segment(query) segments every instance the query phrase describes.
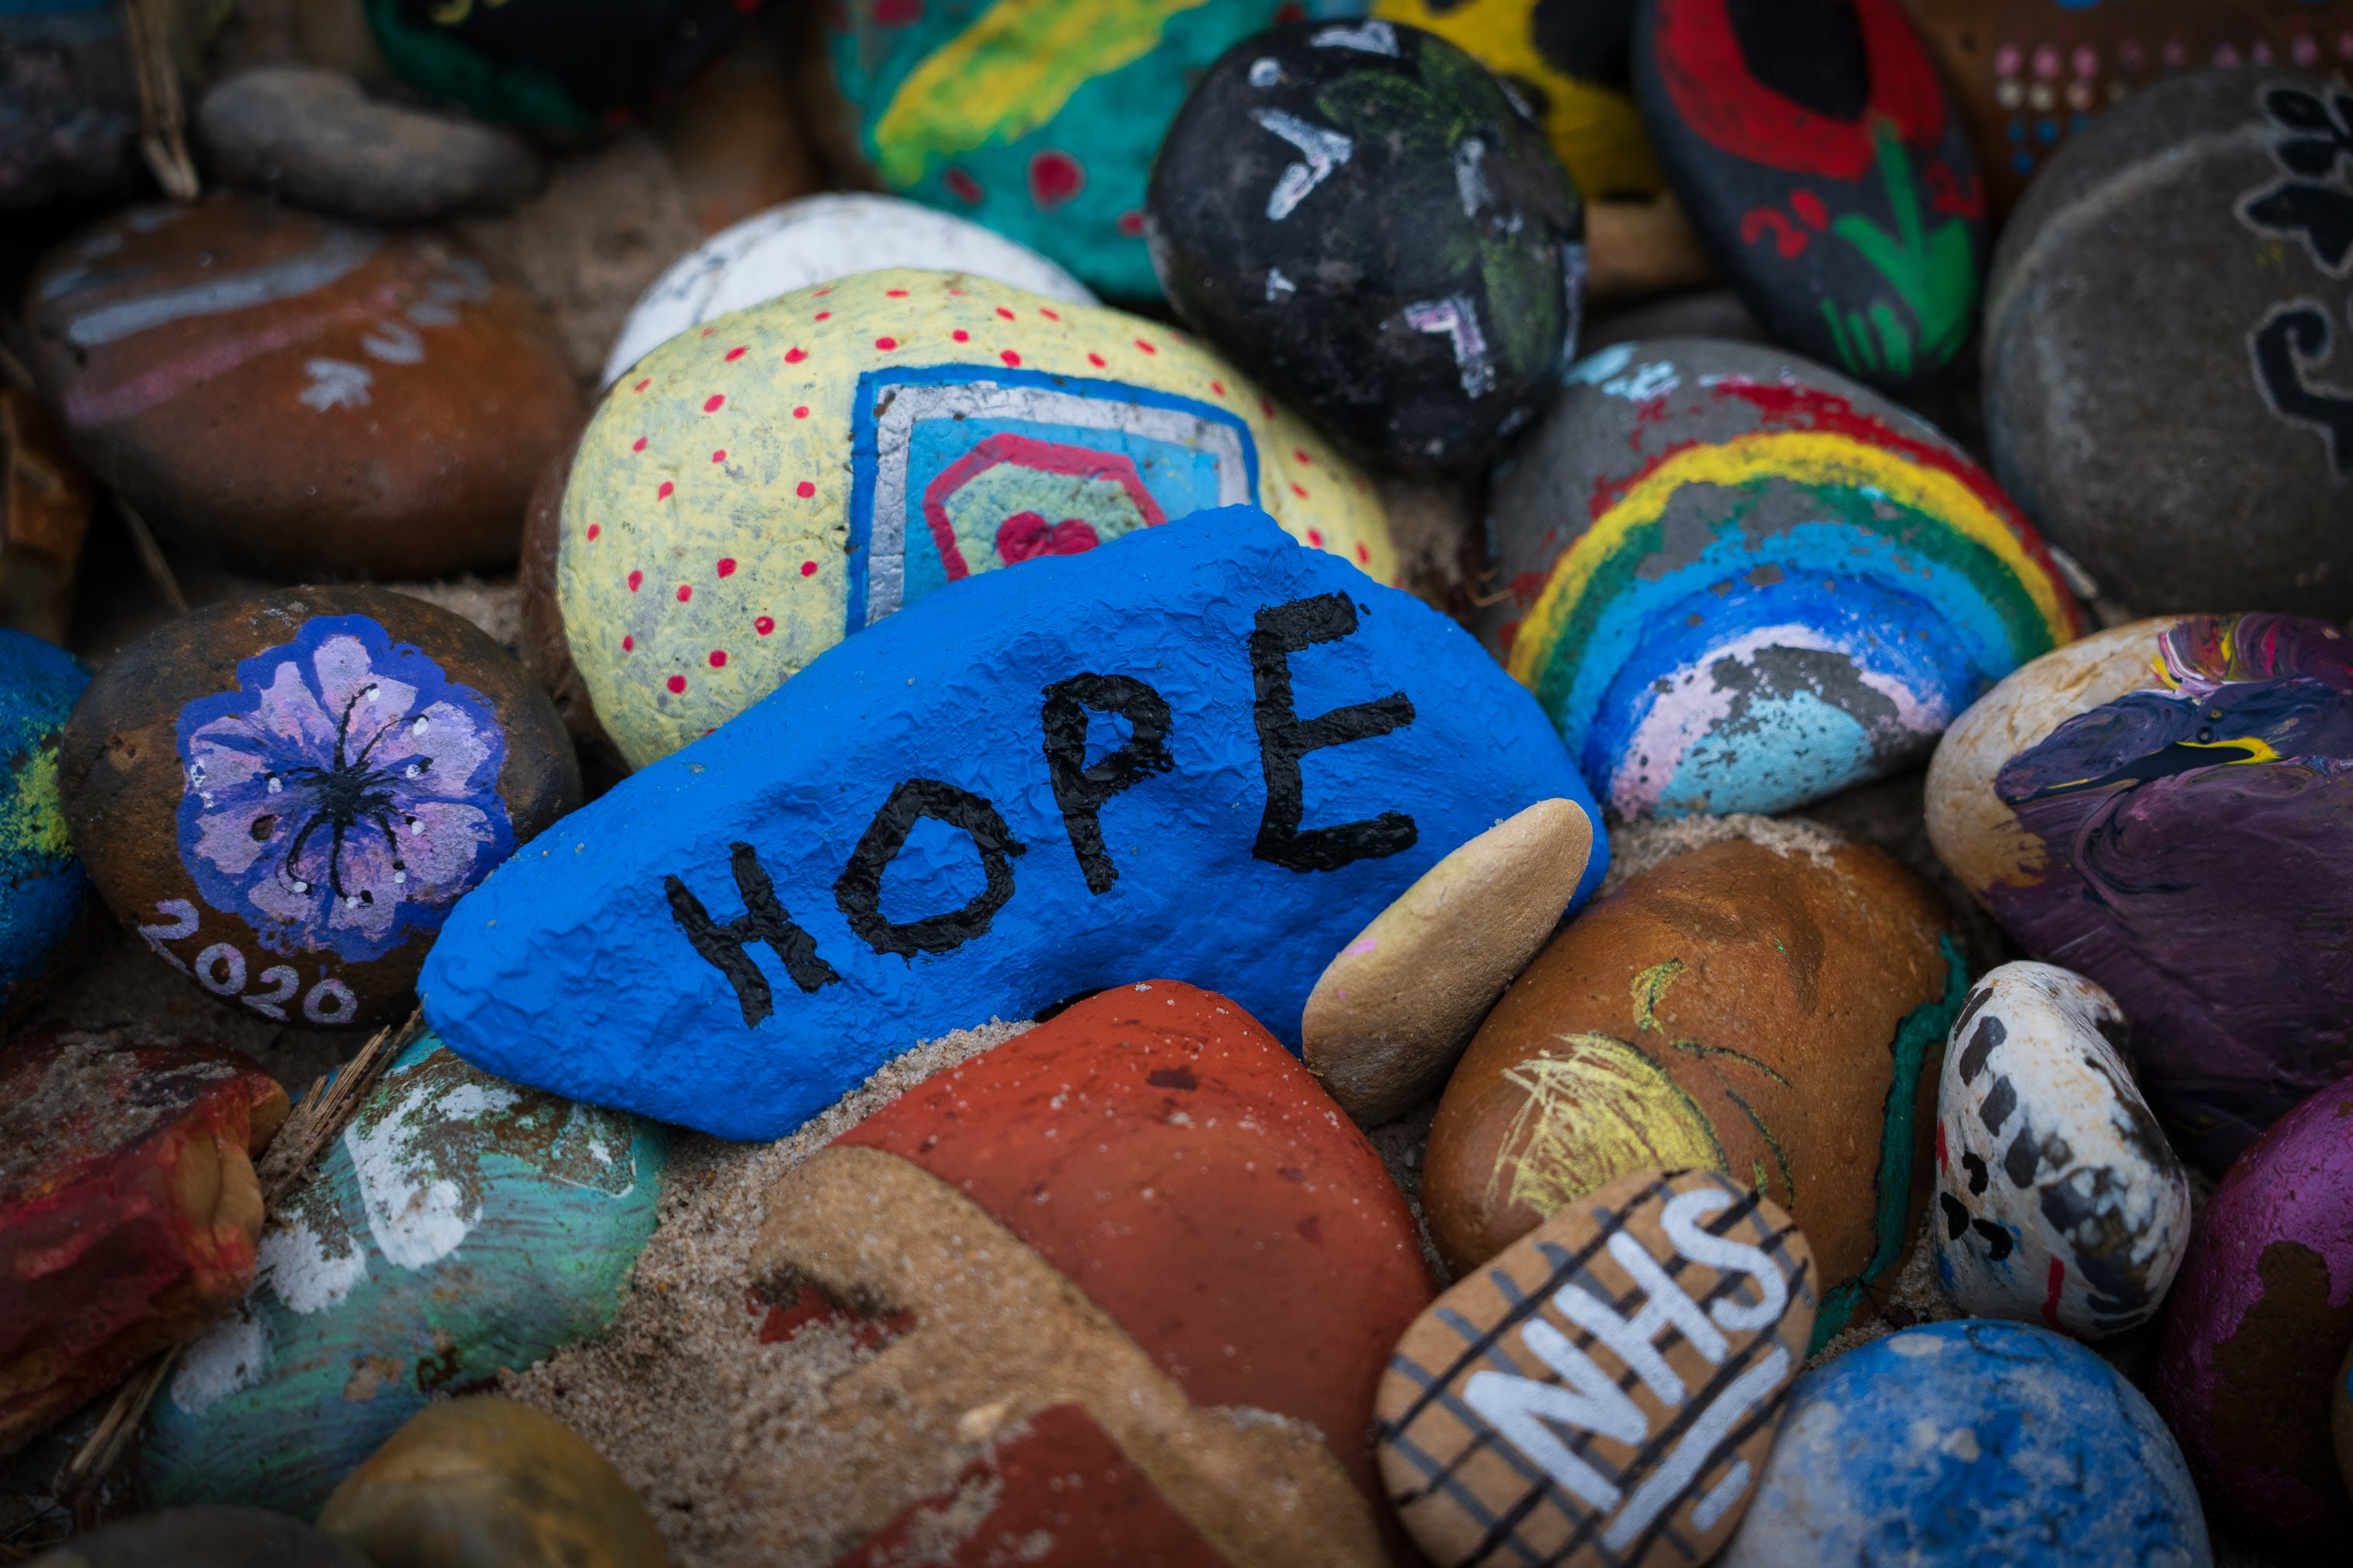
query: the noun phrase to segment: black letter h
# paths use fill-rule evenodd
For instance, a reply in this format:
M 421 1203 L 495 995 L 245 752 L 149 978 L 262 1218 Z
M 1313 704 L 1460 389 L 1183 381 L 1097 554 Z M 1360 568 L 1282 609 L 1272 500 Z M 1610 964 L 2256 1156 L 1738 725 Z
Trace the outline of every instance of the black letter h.
M 675 875 L 664 877 L 668 898 L 676 922 L 700 956 L 720 970 L 736 991 L 746 1026 L 755 1026 L 773 1012 L 770 984 L 746 949 L 754 942 L 765 942 L 784 964 L 791 979 L 807 994 L 840 978 L 818 952 L 814 938 L 792 921 L 776 897 L 772 881 L 749 844 L 738 842 L 732 845 L 732 871 L 747 912 L 723 926 L 714 921 L 698 898 Z

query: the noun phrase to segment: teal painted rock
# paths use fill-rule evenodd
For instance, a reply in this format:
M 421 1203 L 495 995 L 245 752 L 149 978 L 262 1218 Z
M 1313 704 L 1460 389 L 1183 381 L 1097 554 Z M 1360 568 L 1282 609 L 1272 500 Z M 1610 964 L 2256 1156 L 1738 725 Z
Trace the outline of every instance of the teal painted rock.
M 61 805 L 58 773 L 58 748 L 65 723 L 90 677 L 69 653 L 16 631 L 0 629 L 0 1017 L 12 1014 L 39 981 L 85 903 L 89 885 L 74 851 Z
M 311 1516 L 343 1478 L 442 1390 L 459 1391 L 606 1329 L 617 1310 L 630 1268 L 655 1226 L 667 1146 L 661 1131 L 627 1114 L 577 1104 L 475 1071 L 428 1033 L 406 1049 L 260 1241 L 257 1282 L 241 1305 L 189 1348 L 151 1411 L 144 1478 L 159 1503 L 235 1502 Z
M 649 766 L 536 840 L 454 909 L 419 981 L 427 1016 L 458 1052 L 501 1075 L 742 1140 L 788 1132 L 913 1042 L 991 1017 L 1021 1018 L 1107 985 L 1164 977 L 1221 991 L 1297 1047 L 1301 1009 L 1329 956 L 1453 848 L 1536 801 L 1565 798 L 1593 822 L 1597 809 L 1541 710 L 1455 624 L 1331 553 L 1294 543 L 1266 513 L 1235 505 L 951 584 L 834 647 L 737 719 Z M 1576 896 L 1598 884 L 1605 863 L 1598 836 Z
M 1179 0 L 1105 6 L 1097 0 L 873 0 L 872 4 L 826 6 L 832 79 L 840 97 L 830 133 L 869 164 L 888 191 L 971 218 L 1051 258 L 1101 294 L 1114 300 L 1155 300 L 1160 294 L 1144 239 L 1146 182 L 1163 138 L 1196 79 L 1231 45 L 1279 21 L 1362 14 L 1362 0 Z

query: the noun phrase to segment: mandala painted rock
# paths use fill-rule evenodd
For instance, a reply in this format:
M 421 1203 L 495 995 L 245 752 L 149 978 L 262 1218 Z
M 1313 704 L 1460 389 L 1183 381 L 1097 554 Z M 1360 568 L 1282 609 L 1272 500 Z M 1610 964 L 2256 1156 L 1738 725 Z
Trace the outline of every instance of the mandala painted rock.
M 339 1482 L 441 1391 L 460 1392 L 610 1326 L 634 1260 L 653 1230 L 667 1150 L 662 1130 L 628 1115 L 579 1105 L 478 1073 L 427 1033 L 402 1052 L 261 1237 L 257 1279 L 243 1301 L 186 1350 L 149 1412 L 142 1480 L 159 1502 L 247 1502 L 310 1517 Z
M 1366 479 L 1234 371 L 1163 326 L 1110 310 L 1064 304 L 965 275 L 892 269 L 785 296 L 663 345 L 609 393 L 584 437 L 565 500 L 556 580 L 566 637 L 598 714 L 631 764 L 643 765 L 724 724 L 844 637 L 952 583 L 1039 557 L 1070 554 L 1201 510 L 1242 503 L 1263 507 L 1295 538 L 1353 561 L 1378 582 L 1395 582 L 1399 569 L 1378 500 Z
M 254 1063 L 227 1050 L 166 1042 L 131 1028 L 84 1033 L 47 1031 L 14 1041 L 0 1056 L 0 1274 L 11 1287 L 0 1295 L 0 1455 L 121 1383 L 145 1359 L 193 1333 L 241 1297 L 252 1279 L 264 1201 L 251 1163 L 288 1113 L 286 1091 Z
M 1914 876 L 1877 851 L 1816 835 L 1801 843 L 1720 842 L 1636 876 L 1559 934 L 1509 988 L 1472 1040 L 1442 1098 L 1426 1153 L 1423 1195 L 1433 1241 L 1458 1274 L 1475 1267 L 1551 1215 L 1633 1169 L 1715 1169 L 1781 1205 L 1804 1228 L 1821 1269 L 1817 1347 L 1865 1306 L 1865 1287 L 1902 1262 L 1929 1196 L 1937 1075 L 1947 1031 L 1967 992 L 1966 967 L 1944 911 Z
M 406 1011 L 417 969 L 459 897 L 582 798 L 577 765 L 559 719 L 514 659 L 469 621 L 427 604 L 372 587 L 285 589 L 215 605 L 177 619 L 116 656 L 92 687 L 66 730 L 58 765 L 67 817 L 101 894 L 160 957 L 213 994 L 280 1023 L 368 1026 Z
M 838 1139 L 774 1188 L 754 1265 L 758 1283 L 788 1318 L 849 1310 L 892 1338 L 874 1361 L 830 1387 L 827 1422 L 840 1434 L 839 1468 L 792 1478 L 792 1485 L 840 1501 L 847 1562 L 881 1563 L 923 1517 L 953 1505 L 954 1455 L 936 1434 L 978 1426 L 1003 1489 L 975 1541 L 994 1539 L 1060 1490 L 1042 1457 L 1076 1449 L 1072 1469 L 1125 1471 L 1136 1500 L 1124 1522 L 1090 1484 L 1057 1536 L 1169 1552 L 1167 1559 L 1079 1552 L 1062 1560 L 1356 1563 L 1378 1560 L 1369 1499 L 1378 1495 L 1370 1440 L 1375 1390 L 1391 1344 L 1435 1293 L 1411 1216 L 1374 1151 L 1276 1040 L 1230 1000 L 1170 981 L 1120 984 L 916 1087 Z M 1221 1556 L 1177 1551 L 1199 1540 Z
M 2258 1535 L 2316 1551 L 2353 1538 L 2353 1508 L 2333 1459 L 2329 1403 L 2337 1367 L 2353 1342 L 2353 1078 L 2324 1089 L 2279 1121 L 2235 1163 L 2200 1215 L 2168 1305 L 2151 1389 L 2211 1504 Z
M 1547 404 L 1578 326 L 1585 260 L 1579 196 L 1532 122 L 1479 62 L 1434 35 L 1377 20 L 1283 26 L 1237 43 L 1205 75 L 1169 130 L 1149 187 L 1148 231 L 1156 275 L 1179 314 L 1362 458 L 1419 470 L 1460 470 L 1479 465 Z
M 1018 1018 L 1143 972 L 1214 985 L 1288 1036 L 1325 958 L 1455 846 L 1539 799 L 1590 804 L 1535 706 L 1451 622 L 1324 552 L 1299 548 L 1263 514 L 1236 508 L 1139 532 L 1095 552 L 1037 562 L 931 597 L 836 648 L 736 723 L 630 776 L 469 899 L 420 981 L 427 1016 L 469 1058 L 501 1074 L 737 1138 L 776 1138 L 854 1087 L 903 1045 L 993 1016 Z
M 2295 70 L 2250 68 L 2193 73 L 2160 83 L 2096 120 L 2055 156 L 2006 227 L 1988 289 L 1984 345 L 1986 432 L 1995 471 L 2054 542 L 2075 555 L 2114 600 L 2148 614 L 2237 605 L 2340 618 L 2353 613 L 2353 541 L 2341 527 L 2353 465 L 2353 410 L 2344 333 L 2353 252 L 2353 96 Z
M 190 206 L 139 206 L 107 220 L 51 256 L 34 279 L 27 308 L 35 372 L 84 461 L 155 523 L 272 573 L 432 577 L 513 561 L 525 500 L 539 467 L 578 419 L 578 397 L 552 326 L 521 290 L 494 281 L 480 262 L 437 238 L 349 226 L 243 195 L 214 197 Z
M 1063 303 L 1095 305 L 1096 296 L 1055 263 L 975 223 L 901 199 L 864 193 L 828 193 L 787 203 L 736 223 L 675 263 L 639 297 L 607 360 L 602 376 L 608 386 L 658 345 L 720 316 L 853 274 L 898 268 L 961 272 Z
M 1502 1558 L 1590 1567 L 1705 1562 L 1732 1532 L 1764 1463 L 1814 1325 L 1819 1281 L 1808 1241 L 1775 1204 L 1708 1171 L 1632 1172 L 1558 1213 L 1455 1286 L 1415 1321 L 1398 1346 L 1378 1395 L 1380 1463 L 1392 1497 L 1421 1548 L 1444 1566 Z
M 2078 1339 L 2097 1339 L 2136 1327 L 2156 1314 L 2189 1241 L 2190 1199 L 2187 1173 L 2142 1100 L 2122 1051 L 2127 1023 L 2107 993 L 2069 971 L 2041 963 L 2013 962 L 1989 972 L 1971 992 L 1949 1038 L 1939 1091 L 1936 1214 L 1933 1219 L 1939 1279 L 1970 1315 L 2037 1321 Z
M 1988 244 L 1983 186 L 1960 120 L 1899 0 L 1645 0 L 1635 31 L 1635 81 L 1658 157 L 1704 246 L 1777 342 L 1883 388 L 1903 389 L 1936 378 L 1954 360 L 1971 332 Z
M 1470 54 L 1526 103 L 1582 195 L 1590 202 L 1654 195 L 1663 184 L 1630 90 L 1630 50 L 1637 0 L 1374 0 L 1373 15 L 1435 33 Z
M 128 183 L 135 174 L 140 107 L 133 60 L 123 38 L 120 13 L 111 0 L 23 0 L 0 14 L 0 99 L 9 109 L 0 120 L 0 210 L 33 208 L 62 197 L 90 198 Z
M 463 105 L 483 118 L 552 130 L 591 131 L 622 122 L 681 89 L 732 38 L 757 0 L 361 0 L 383 56 L 409 85 Z
M 90 677 L 66 650 L 17 632 L 0 628 L 0 1016 L 14 1016 L 32 1001 L 84 908 L 89 888 L 62 806 L 58 770 L 59 750 L 69 717 Z
M 1827 371 L 1772 350 L 1721 342 L 1668 339 L 1616 345 L 1580 363 L 1547 418 L 1493 482 L 1496 584 L 1508 594 L 1485 614 L 1482 635 L 1551 714 L 1597 791 L 1621 817 L 1781 811 L 1919 762 L 1948 722 L 2010 670 L 2077 634 L 2077 610 L 2048 552 L 1998 488 L 1955 445 L 1892 404 Z
M 196 1507 L 164 1510 L 124 1520 L 75 1536 L 69 1544 L 30 1561 L 37 1568 L 375 1568 L 367 1562 L 302 1521 L 257 1508 Z
M 982 0 L 967 5 L 886 4 L 828 8 L 827 35 L 836 100 L 824 111 L 825 130 L 851 163 L 868 165 L 881 188 L 970 218 L 1049 257 L 1109 299 L 1150 300 L 1159 294 L 1144 241 L 1145 184 L 1163 138 L 1196 79 L 1231 45 L 1288 16 L 1342 16 L 1362 10 L 1361 0 L 1201 0 L 1104 8 L 1090 0 Z
M 1932 1566 L 2025 1562 L 2057 1568 L 2109 1568 L 2119 1563 L 2206 1568 L 2212 1563 L 2200 1504 L 2174 1439 L 2144 1396 L 2096 1354 L 2040 1328 L 1995 1321 L 1968 1320 L 1915 1327 L 1864 1345 L 1803 1375 L 1789 1400 L 1786 1420 L 1741 1528 L 1717 1563 L 1723 1568 L 1778 1568 L 1795 1563 L 1846 1568 L 1898 1561 Z
M 2331 625 L 2297 616 L 2168 616 L 2111 629 L 2025 667 L 1960 719 L 1939 747 L 1927 780 L 1927 829 L 1940 857 L 2032 955 L 2059 958 L 2110 993 L 2131 1022 L 2135 1067 L 2143 1093 L 2184 1153 L 2218 1173 L 2276 1116 L 2341 1075 L 2353 1032 L 2353 980 L 2337 956 L 2353 937 L 2353 896 L 2341 872 L 2353 847 L 2353 641 Z

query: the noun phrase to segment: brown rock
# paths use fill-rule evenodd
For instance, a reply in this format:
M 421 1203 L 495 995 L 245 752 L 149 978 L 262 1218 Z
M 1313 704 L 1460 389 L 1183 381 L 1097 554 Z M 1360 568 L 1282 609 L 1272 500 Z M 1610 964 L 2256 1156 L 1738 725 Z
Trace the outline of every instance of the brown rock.
M 617 759 L 618 753 L 603 726 L 570 653 L 555 578 L 563 503 L 578 438 L 577 433 L 544 464 L 528 503 L 519 574 L 522 662 L 535 682 L 551 697 L 567 731 L 579 740 L 593 742 Z
M 173 1045 L 131 1030 L 35 1034 L 0 1051 L 0 1455 L 127 1376 L 142 1360 L 198 1329 L 241 1297 L 251 1280 L 264 1204 L 251 1162 L 288 1114 L 288 1097 L 278 1083 L 250 1060 L 218 1047 Z
M 157 525 L 275 573 L 425 576 L 493 567 L 514 559 L 523 506 L 540 466 L 581 418 L 579 398 L 551 327 L 535 305 L 463 251 L 421 232 L 385 233 L 283 209 L 259 197 L 218 195 L 189 207 L 138 207 L 109 219 L 55 253 L 34 278 L 27 306 L 37 377 L 85 462 Z
M 116 657 L 86 692 L 67 729 L 58 764 L 67 819 L 89 872 L 117 915 L 164 959 L 216 994 L 282 1023 L 366 1026 L 406 1011 L 420 965 L 451 905 L 522 844 L 580 803 L 582 788 L 573 750 L 549 701 L 505 651 L 463 617 L 386 590 L 354 585 L 279 590 L 217 604 L 172 622 Z
M 64 646 L 69 637 L 73 582 L 94 500 L 93 485 L 69 451 L 54 419 L 30 392 L 16 388 L 0 389 L 0 625 Z
M 1969 981 L 1946 912 L 1914 875 L 1873 848 L 1791 838 L 1777 848 L 1745 839 L 1710 844 L 1635 877 L 1556 936 L 1497 1003 L 1448 1085 L 1429 1142 L 1423 1195 L 1434 1242 L 1458 1274 L 1470 1269 L 1561 1207 L 1632 1169 L 1716 1168 L 1779 1202 L 1805 1229 L 1820 1264 L 1825 1298 L 1816 1336 L 1834 1334 L 1861 1303 L 1865 1284 L 1897 1266 L 1919 1223 L 1930 1184 L 1929 1141 L 1944 1039 Z

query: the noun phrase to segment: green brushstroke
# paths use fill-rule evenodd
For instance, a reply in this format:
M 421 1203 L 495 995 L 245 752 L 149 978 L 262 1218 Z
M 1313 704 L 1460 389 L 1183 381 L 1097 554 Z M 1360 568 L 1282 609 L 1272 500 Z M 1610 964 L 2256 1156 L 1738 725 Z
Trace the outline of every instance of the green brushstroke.
M 1953 216 L 1931 231 L 1926 223 L 1910 159 L 1893 123 L 1883 119 L 1873 128 L 1878 163 L 1896 227 L 1893 234 L 1860 213 L 1842 216 L 1831 226 L 1833 232 L 1855 248 L 1888 282 L 1910 311 L 1918 329 L 1918 350 L 1934 365 L 1943 365 L 1953 358 L 1966 339 L 1978 288 L 1968 221 Z M 1889 372 L 1899 376 L 1910 374 L 1914 357 L 1913 336 L 1883 304 L 1872 310 Z M 1858 321 L 1856 339 L 1864 337 Z

